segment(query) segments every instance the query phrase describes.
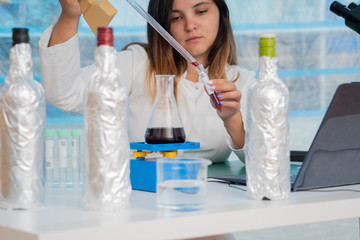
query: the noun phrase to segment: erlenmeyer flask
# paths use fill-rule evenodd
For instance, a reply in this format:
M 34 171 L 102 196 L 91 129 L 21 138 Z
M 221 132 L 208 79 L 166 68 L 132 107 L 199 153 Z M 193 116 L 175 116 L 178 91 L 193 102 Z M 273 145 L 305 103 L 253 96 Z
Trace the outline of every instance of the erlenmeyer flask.
M 185 133 L 176 103 L 174 96 L 173 85 L 174 75 L 156 75 L 156 81 L 157 91 L 156 96 L 151 115 L 146 132 L 145 139 L 148 144 L 180 143 L 185 142 Z

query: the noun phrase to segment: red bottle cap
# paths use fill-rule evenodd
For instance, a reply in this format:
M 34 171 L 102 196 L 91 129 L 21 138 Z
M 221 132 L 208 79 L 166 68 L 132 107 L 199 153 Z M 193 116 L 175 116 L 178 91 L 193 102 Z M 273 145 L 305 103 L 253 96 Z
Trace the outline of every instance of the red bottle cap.
M 114 40 L 113 33 L 113 29 L 110 27 L 100 27 L 98 28 L 97 41 L 97 46 L 103 45 L 114 46 L 113 42 Z

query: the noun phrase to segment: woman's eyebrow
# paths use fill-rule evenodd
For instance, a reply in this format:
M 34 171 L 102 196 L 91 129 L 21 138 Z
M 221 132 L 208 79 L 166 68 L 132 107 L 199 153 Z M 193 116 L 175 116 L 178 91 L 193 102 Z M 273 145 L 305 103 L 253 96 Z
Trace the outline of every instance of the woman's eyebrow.
M 195 8 L 205 4 L 210 4 L 210 2 L 206 2 L 202 1 L 203 2 L 200 2 L 196 4 L 193 6 L 191 7 L 194 8 Z
M 192 10 L 193 9 L 202 5 L 209 5 L 210 3 L 211 2 L 207 2 L 201 1 L 203 2 L 200 2 L 192 6 Z M 173 9 L 172 12 L 173 13 L 181 12 L 181 10 Z

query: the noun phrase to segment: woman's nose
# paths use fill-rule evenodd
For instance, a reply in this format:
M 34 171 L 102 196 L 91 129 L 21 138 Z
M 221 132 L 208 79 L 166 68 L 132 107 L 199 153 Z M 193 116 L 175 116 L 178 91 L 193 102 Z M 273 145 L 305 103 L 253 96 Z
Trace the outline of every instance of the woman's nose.
M 194 19 L 188 18 L 187 17 L 185 24 L 185 30 L 186 32 L 190 32 L 196 29 L 197 29 L 197 25 L 196 21 L 192 20 Z

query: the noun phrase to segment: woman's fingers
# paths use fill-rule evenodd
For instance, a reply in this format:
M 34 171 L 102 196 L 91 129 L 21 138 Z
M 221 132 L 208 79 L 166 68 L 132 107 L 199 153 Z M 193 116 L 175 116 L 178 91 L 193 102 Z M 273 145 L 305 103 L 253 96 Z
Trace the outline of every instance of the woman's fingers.
M 218 98 L 223 100 L 230 101 L 240 101 L 242 96 L 242 93 L 239 91 L 232 91 L 224 92 L 221 91 L 217 92 L 217 94 Z
M 209 82 L 210 88 L 211 89 L 216 93 L 219 99 L 222 99 L 228 101 L 232 101 L 232 100 L 236 101 L 240 101 L 242 96 L 241 92 L 239 91 L 234 83 L 230 82 L 225 79 L 214 79 Z
M 235 84 L 225 79 L 214 79 L 210 81 L 209 80 L 209 85 L 212 90 L 214 91 L 219 99 L 220 103 L 222 106 L 223 111 L 222 112 L 218 112 L 218 115 L 224 120 L 231 118 L 233 116 L 240 111 L 240 103 L 242 95 L 242 94 L 237 88 Z

